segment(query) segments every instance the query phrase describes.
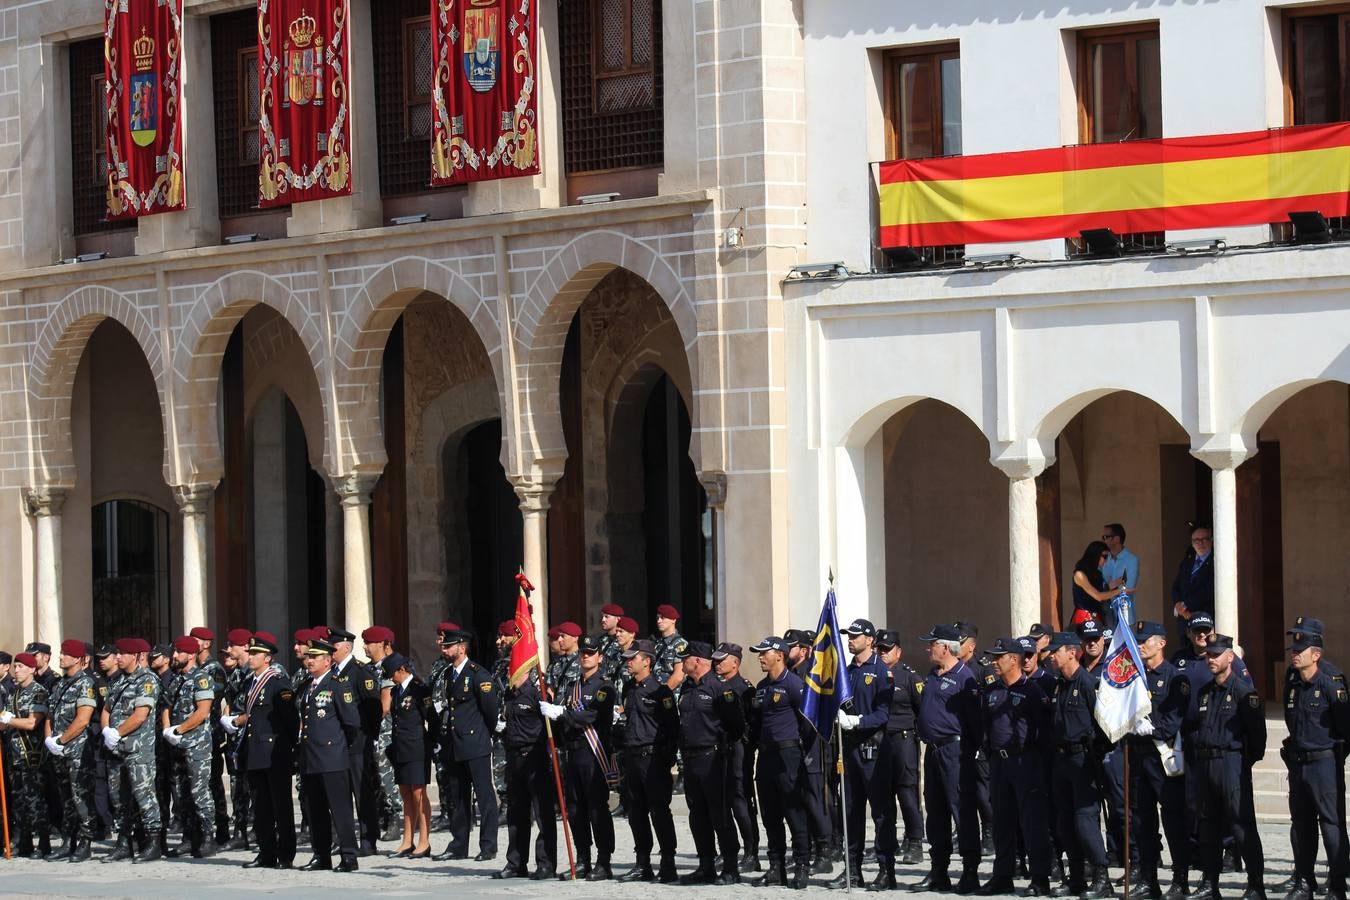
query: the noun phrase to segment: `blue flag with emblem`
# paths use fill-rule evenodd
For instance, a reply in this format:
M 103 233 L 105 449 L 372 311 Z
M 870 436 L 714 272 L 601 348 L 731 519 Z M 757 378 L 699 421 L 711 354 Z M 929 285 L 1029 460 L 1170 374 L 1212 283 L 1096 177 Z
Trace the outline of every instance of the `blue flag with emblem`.
M 803 714 L 819 733 L 826 734 L 833 728 L 839 708 L 852 698 L 852 683 L 847 676 L 843 642 L 838 623 L 835 593 L 832 586 L 828 591 L 819 621 L 813 645 L 810 668 L 805 678 L 806 689 Z
M 1111 601 L 1119 624 L 1114 630 L 1111 644 L 1101 669 L 1095 708 L 1095 719 L 1110 742 L 1117 742 L 1151 713 L 1151 698 L 1144 682 L 1142 657 L 1132 629 L 1128 623 L 1125 602 L 1126 596 L 1123 592 Z

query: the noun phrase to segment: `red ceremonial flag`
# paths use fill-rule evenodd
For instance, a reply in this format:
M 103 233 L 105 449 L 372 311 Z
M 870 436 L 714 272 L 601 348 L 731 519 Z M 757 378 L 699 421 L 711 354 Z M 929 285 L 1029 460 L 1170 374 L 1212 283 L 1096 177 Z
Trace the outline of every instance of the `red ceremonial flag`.
M 262 208 L 351 194 L 350 138 L 348 0 L 258 0 L 259 63 L 261 92 L 259 189 Z
M 512 645 L 509 666 L 509 683 L 514 688 L 518 688 L 530 677 L 531 671 L 537 666 L 539 661 L 537 640 L 530 610 L 527 592 L 534 589 L 522 572 L 515 577 L 520 587 L 515 615 L 515 623 L 519 636 L 518 640 Z
M 184 209 L 186 205 L 183 171 L 182 98 L 182 0 L 105 0 L 105 86 L 107 159 L 107 218 L 122 219 Z
M 432 172 L 433 187 L 539 173 L 537 94 L 537 0 L 433 0 L 432 33 L 434 50 Z

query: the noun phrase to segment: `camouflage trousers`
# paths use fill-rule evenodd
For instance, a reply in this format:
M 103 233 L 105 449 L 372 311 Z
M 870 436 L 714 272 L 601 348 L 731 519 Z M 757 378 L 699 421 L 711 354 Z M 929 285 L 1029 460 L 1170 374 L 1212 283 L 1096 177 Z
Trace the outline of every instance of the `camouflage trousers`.
M 83 736 L 65 746 L 65 753 L 61 756 L 52 758 L 53 769 L 62 804 L 62 816 L 61 831 L 67 835 L 79 835 L 87 840 L 97 828 L 94 819 L 94 779 L 95 771 L 94 748 Z
M 171 748 L 173 790 L 177 807 L 186 830 L 193 818 L 202 837 L 211 837 L 214 833 L 216 814 L 215 800 L 211 784 L 212 748 L 209 741 Z
M 50 828 L 45 782 L 38 754 L 24 754 L 9 751 L 6 755 L 6 776 L 9 783 L 8 794 L 11 816 L 19 831 L 38 837 L 48 834 Z
M 383 727 L 378 738 L 378 751 L 375 755 L 378 775 L 381 819 L 401 823 L 404 813 L 402 799 L 395 780 L 393 767 L 389 757 L 389 750 L 392 743 L 392 731 L 386 733 Z
M 139 822 L 148 833 L 155 834 L 161 829 L 161 813 L 155 788 L 156 767 L 153 742 L 123 757 L 113 752 L 108 762 L 109 795 L 119 833 L 130 836 L 139 814 Z

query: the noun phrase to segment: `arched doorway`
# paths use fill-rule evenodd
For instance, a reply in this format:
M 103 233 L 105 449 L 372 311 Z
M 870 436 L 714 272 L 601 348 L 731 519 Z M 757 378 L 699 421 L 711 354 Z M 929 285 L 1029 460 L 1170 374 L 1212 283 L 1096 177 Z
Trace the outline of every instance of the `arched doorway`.
M 172 635 L 173 612 L 170 588 L 170 517 L 168 512 L 144 501 L 132 500 L 110 500 L 94 505 L 92 512 L 92 594 L 93 634 L 107 637 L 119 635 L 140 635 L 157 642 L 167 641 Z

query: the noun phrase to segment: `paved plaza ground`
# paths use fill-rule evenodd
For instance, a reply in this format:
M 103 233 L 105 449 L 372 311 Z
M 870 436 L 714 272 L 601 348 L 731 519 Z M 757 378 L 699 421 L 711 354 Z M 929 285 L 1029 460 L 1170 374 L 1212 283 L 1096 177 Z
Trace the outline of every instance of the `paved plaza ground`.
M 320 897 L 340 890 L 344 895 L 389 898 L 454 894 L 472 897 L 540 897 L 545 895 L 572 898 L 634 897 L 735 898 L 787 897 L 790 893 L 781 888 L 752 888 L 748 883 L 724 887 L 645 884 L 538 882 L 523 880 L 500 881 L 488 877 L 504 864 L 506 832 L 501 828 L 499 858 L 490 862 L 457 861 L 451 862 L 392 860 L 383 856 L 362 858 L 357 874 L 242 869 L 241 865 L 254 854 L 242 852 L 224 853 L 207 860 L 168 860 L 148 864 L 100 863 L 96 859 L 77 865 L 29 860 L 0 860 L 0 895 L 25 897 L 182 898 L 201 900 L 256 894 L 284 894 L 291 897 Z M 1267 870 L 1268 890 L 1289 875 L 1292 865 L 1287 825 L 1261 825 Z M 674 801 L 680 853 L 676 863 L 682 872 L 694 869 L 693 845 L 681 796 Z M 617 818 L 616 873 L 627 869 L 633 860 L 631 835 L 625 821 Z M 1225 875 L 1220 885 L 1223 896 L 1241 897 L 1245 874 Z M 903 886 L 920 880 L 926 867 L 901 867 L 896 874 Z M 815 876 L 808 894 L 826 894 L 829 876 Z M 432 850 L 440 852 L 449 840 L 447 832 L 435 833 Z M 987 878 L 993 859 L 987 856 L 980 870 Z M 300 848 L 297 864 L 308 860 L 308 847 Z M 869 881 L 876 869 L 867 866 L 863 872 Z M 105 854 L 109 845 L 102 846 L 95 855 Z M 396 845 L 381 844 L 382 851 Z

